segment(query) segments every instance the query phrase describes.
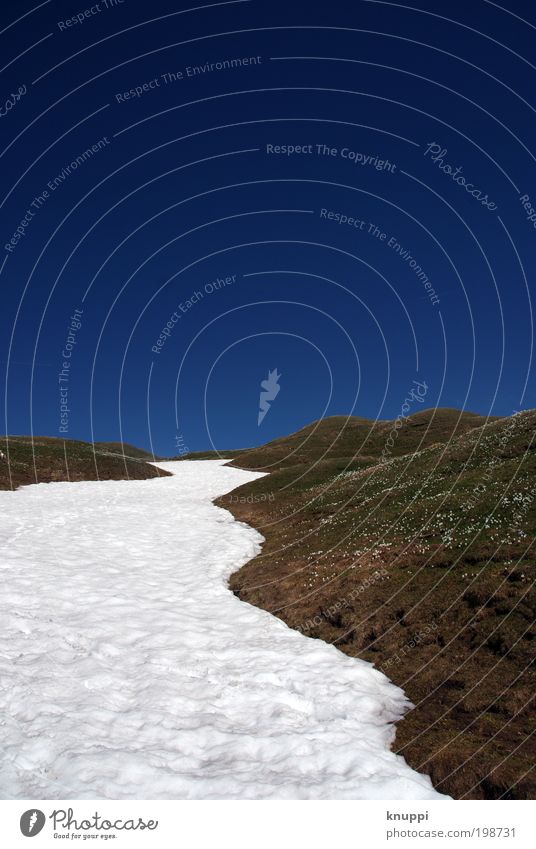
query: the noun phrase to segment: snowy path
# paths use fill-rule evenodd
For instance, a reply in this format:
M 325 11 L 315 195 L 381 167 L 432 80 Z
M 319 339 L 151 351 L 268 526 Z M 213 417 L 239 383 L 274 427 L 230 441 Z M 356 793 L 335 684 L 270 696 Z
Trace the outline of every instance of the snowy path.
M 213 461 L 162 464 L 177 476 L 155 480 L 42 484 L 0 494 L 1 599 L 0 696 L 1 798 L 439 798 L 427 778 L 409 769 L 404 760 L 388 751 L 394 732 L 389 722 L 401 716 L 406 703 L 402 692 L 368 664 L 348 658 L 332 647 L 291 630 L 270 614 L 238 601 L 225 586 L 228 576 L 260 550 L 261 536 L 209 501 L 257 476 Z

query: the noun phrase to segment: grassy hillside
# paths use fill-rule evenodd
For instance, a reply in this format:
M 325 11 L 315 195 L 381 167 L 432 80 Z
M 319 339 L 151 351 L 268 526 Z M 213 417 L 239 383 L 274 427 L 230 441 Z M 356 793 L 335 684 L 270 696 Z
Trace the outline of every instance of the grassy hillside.
M 444 443 L 454 436 L 462 434 L 489 421 L 498 421 L 497 417 L 488 418 L 474 413 L 444 408 L 436 408 L 422 411 L 407 417 L 405 427 L 397 429 L 392 448 L 387 442 L 395 427 L 395 421 L 385 420 L 375 420 L 352 416 L 334 416 L 319 420 L 286 437 L 279 438 L 256 448 L 193 452 L 169 458 L 175 460 L 187 459 L 192 460 L 216 459 L 220 456 L 233 459 L 231 465 L 247 469 L 271 472 L 304 465 L 309 467 L 333 461 L 336 467 L 344 468 L 348 463 L 358 464 L 360 468 L 383 456 L 401 456 L 439 442 Z
M 487 421 L 485 417 L 468 412 L 437 408 L 416 413 L 407 418 L 405 426 L 397 429 L 391 445 L 386 444 L 395 427 L 395 421 L 373 420 L 356 417 L 333 416 L 317 421 L 289 436 L 272 441 L 260 447 L 226 454 L 236 458 L 234 464 L 244 468 L 270 471 L 306 464 L 310 466 L 326 460 L 352 460 L 359 456 L 361 464 L 375 458 L 380 458 L 383 452 L 387 456 L 400 456 L 426 447 L 436 442 L 446 442 L 450 438 L 482 425 Z
M 230 458 L 237 458 L 244 452 L 234 449 L 232 450 L 224 450 L 220 452 L 212 450 L 184 453 L 179 455 L 171 456 L 165 459 L 172 461 L 191 460 L 215 460 L 223 458 L 229 459 Z
M 141 449 L 128 443 L 116 441 L 112 441 L 110 442 L 98 442 L 94 443 L 96 448 L 99 452 L 109 452 L 113 454 L 124 456 L 130 458 L 146 460 L 150 462 L 159 461 L 159 457 L 144 449 Z
M 266 468 L 272 464 L 272 474 L 235 491 L 217 502 L 266 535 L 263 553 L 232 576 L 231 587 L 242 599 L 267 609 L 307 635 L 333 643 L 346 653 L 372 662 L 403 688 L 416 706 L 398 726 L 397 747 L 413 767 L 428 772 L 438 789 L 459 798 L 536 798 L 536 779 L 533 771 L 535 718 L 531 708 L 536 690 L 534 670 L 535 642 L 534 544 L 536 532 L 536 453 L 536 411 L 486 423 L 480 417 L 449 410 L 419 412 L 398 429 L 389 453 L 383 452 L 394 424 L 352 421 L 337 431 L 345 421 L 334 418 L 249 453 L 249 462 L 241 455 L 233 464 Z
M 131 456 L 121 456 L 120 452 L 111 454 L 110 447 L 116 443 L 91 444 L 86 442 L 45 437 L 10 436 L 9 438 L 0 437 L 0 449 L 5 456 L 0 461 L 0 489 L 5 490 L 15 489 L 20 486 L 40 482 L 121 479 L 138 479 L 153 478 L 166 473 L 145 462 L 140 457 L 147 457 L 146 452 L 125 445 Z M 138 452 L 137 459 L 132 452 Z

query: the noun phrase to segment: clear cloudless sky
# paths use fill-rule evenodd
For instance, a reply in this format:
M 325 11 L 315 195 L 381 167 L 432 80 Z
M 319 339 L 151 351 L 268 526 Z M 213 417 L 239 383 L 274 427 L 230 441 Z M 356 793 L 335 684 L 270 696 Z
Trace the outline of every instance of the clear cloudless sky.
M 287 434 L 324 415 L 352 414 L 373 418 L 394 418 L 417 381 L 425 398 L 411 408 L 444 406 L 500 415 L 535 406 L 531 308 L 536 250 L 536 156 L 534 141 L 536 10 L 521 0 L 507 3 L 419 0 L 406 4 L 365 0 L 308 3 L 252 0 L 219 3 L 123 0 L 31 2 L 4 0 L 0 9 L 1 310 L 5 432 L 92 440 L 122 439 L 167 455 L 190 449 L 245 447 Z M 258 425 L 260 384 L 276 368 L 281 389 Z

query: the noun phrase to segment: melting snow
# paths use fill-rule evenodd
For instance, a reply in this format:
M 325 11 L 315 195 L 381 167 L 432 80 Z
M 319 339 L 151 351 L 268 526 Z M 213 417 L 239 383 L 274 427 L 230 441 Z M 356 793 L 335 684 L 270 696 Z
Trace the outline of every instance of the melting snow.
M 0 792 L 3 798 L 170 798 L 439 799 L 428 778 L 410 769 L 402 758 L 388 751 L 394 736 L 393 722 L 402 716 L 408 704 L 401 690 L 367 663 L 346 657 L 335 648 L 291 630 L 273 616 L 238 600 L 227 588 L 228 575 L 259 552 L 262 536 L 210 502 L 258 475 L 224 466 L 224 461 L 161 463 L 176 476 L 154 480 L 39 484 L 13 492 L 0 492 L 2 615 L 0 663 L 0 743 L 2 750 Z

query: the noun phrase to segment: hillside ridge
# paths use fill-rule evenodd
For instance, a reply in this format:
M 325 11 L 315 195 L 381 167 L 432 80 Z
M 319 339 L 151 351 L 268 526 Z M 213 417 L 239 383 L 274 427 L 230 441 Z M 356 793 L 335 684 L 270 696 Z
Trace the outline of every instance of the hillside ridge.
M 536 410 L 481 423 L 469 416 L 453 429 L 453 414 L 420 413 L 397 431 L 389 457 L 383 453 L 390 427 L 376 428 L 365 443 L 359 424 L 350 438 L 344 431 L 326 454 L 324 437 L 306 442 L 301 435 L 274 449 L 273 444 L 250 453 L 249 462 L 272 473 L 223 497 L 215 502 L 260 531 L 266 540 L 261 553 L 231 576 L 230 587 L 241 599 L 269 611 L 305 635 L 332 643 L 346 654 L 368 660 L 404 689 L 415 706 L 397 727 L 396 748 L 415 769 L 429 773 L 436 788 L 457 798 L 535 798 L 536 790 L 533 744 L 536 722 L 531 710 L 536 691 L 534 663 L 536 639 L 535 547 L 536 537 Z M 231 464 L 243 465 L 242 454 Z
M 2 436 L 0 440 L 0 450 L 3 455 L 0 459 L 0 490 L 12 490 L 24 485 L 65 481 L 141 479 L 158 477 L 168 474 L 146 461 L 154 459 L 148 452 L 125 443 L 103 442 L 92 443 L 55 437 L 29 436 Z

